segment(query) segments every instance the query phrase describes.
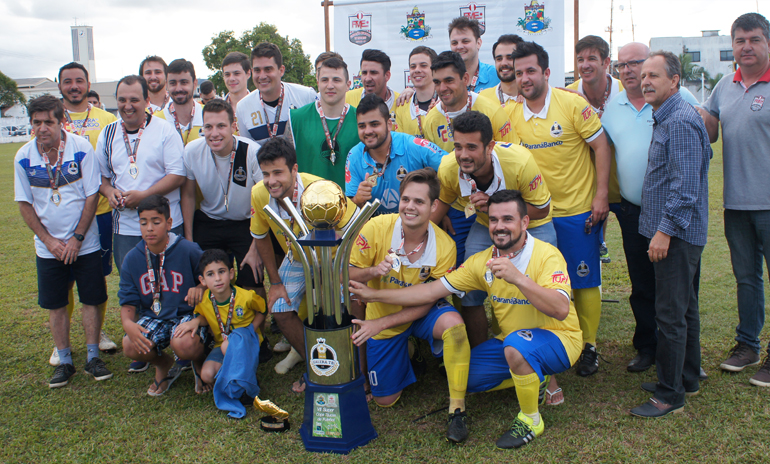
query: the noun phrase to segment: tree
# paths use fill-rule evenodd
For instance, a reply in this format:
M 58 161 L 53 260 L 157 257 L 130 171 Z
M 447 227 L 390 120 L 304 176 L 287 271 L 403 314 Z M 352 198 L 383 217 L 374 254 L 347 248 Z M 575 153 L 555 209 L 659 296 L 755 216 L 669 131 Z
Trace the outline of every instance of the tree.
M 211 44 L 206 46 L 202 51 L 205 64 L 211 70 L 216 72 L 208 78 L 214 85 L 218 93 L 225 93 L 226 89 L 221 72 L 221 64 L 225 56 L 232 51 L 240 51 L 250 56 L 251 50 L 258 44 L 262 42 L 269 42 L 278 46 L 283 56 L 283 64 L 286 69 L 283 80 L 287 82 L 297 83 L 315 87 L 315 79 L 311 72 L 311 63 L 309 55 L 304 54 L 301 41 L 297 39 L 291 39 L 287 36 L 279 36 L 276 26 L 262 22 L 250 31 L 246 31 L 237 39 L 233 31 L 224 31 L 213 37 Z M 254 90 L 254 84 L 250 79 L 249 84 L 249 90 Z
M 701 79 L 701 73 L 706 72 L 703 68 L 692 63 L 692 56 L 688 53 L 684 52 L 678 56 L 681 64 L 681 71 L 680 80 L 682 84 L 689 83 L 700 83 Z
M 26 103 L 26 98 L 18 89 L 16 82 L 1 72 L 0 73 L 0 109 L 4 109 L 12 107 L 17 103 Z
M 713 77 L 713 78 L 708 75 L 706 77 L 705 88 L 710 92 L 712 92 L 717 83 L 724 77 L 724 73 L 718 73 L 717 75 Z

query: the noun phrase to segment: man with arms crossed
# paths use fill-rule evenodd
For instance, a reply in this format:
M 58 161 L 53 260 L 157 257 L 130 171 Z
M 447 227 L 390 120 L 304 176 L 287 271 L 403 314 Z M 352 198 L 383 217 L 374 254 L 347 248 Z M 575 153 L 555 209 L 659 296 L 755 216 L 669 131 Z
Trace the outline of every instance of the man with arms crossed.
M 352 280 L 349 289 L 366 301 L 411 306 L 430 303 L 454 293 L 461 296 L 467 291 L 480 290 L 487 292 L 502 331 L 500 335 L 472 349 L 467 392 L 489 391 L 514 386 L 521 410 L 509 431 L 497 440 L 496 445 L 501 448 L 518 448 L 528 443 L 544 432 L 544 422 L 538 411 L 539 388 L 547 376 L 567 370 L 580 355 L 581 335 L 575 310 L 570 300 L 570 284 L 565 261 L 556 248 L 533 237 L 526 231 L 529 221 L 526 204 L 519 191 L 502 189 L 489 198 L 490 235 L 495 245 L 472 256 L 455 271 L 434 282 L 402 289 L 374 290 Z
M 422 305 L 372 303 L 366 306 L 366 320 L 352 320 L 360 327 L 352 337 L 357 347 L 366 343 L 369 382 L 375 402 L 380 406 L 389 407 L 397 402 L 404 388 L 416 381 L 409 357 L 407 341 L 411 335 L 429 342 L 434 357 L 442 356 L 447 370 L 450 398 L 447 440 L 457 443 L 464 441 L 468 435 L 465 408 L 465 395 L 470 357 L 470 349 L 462 317 L 446 300 L 440 298 Z M 433 169 L 425 168 L 410 172 L 400 184 L 399 214 L 385 214 L 372 219 L 363 227 L 352 251 L 350 266 L 350 279 L 376 289 L 395 289 L 413 286 L 421 289 L 422 284 L 440 279 L 454 268 L 455 246 L 450 237 L 430 220 L 430 214 L 437 207 L 440 185 Z

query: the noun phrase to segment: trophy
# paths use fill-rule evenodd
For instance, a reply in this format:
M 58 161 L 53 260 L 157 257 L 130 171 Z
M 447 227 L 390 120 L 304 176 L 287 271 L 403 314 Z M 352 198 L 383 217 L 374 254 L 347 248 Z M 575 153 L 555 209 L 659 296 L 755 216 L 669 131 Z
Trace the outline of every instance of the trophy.
M 348 290 L 349 273 L 348 268 L 352 248 L 362 227 L 378 208 L 380 201 L 367 202 L 351 219 L 340 238 L 334 228 L 346 214 L 347 202 L 343 191 L 335 182 L 319 179 L 306 186 L 299 203 L 300 213 L 289 198 L 282 198 L 283 205 L 300 228 L 303 235 L 298 238 L 278 213 L 266 205 L 263 210 L 280 228 L 293 247 L 293 259 L 298 259 L 303 268 L 306 285 L 308 316 L 304 322 L 305 338 L 305 352 L 307 363 L 304 418 L 300 431 L 306 450 L 317 452 L 331 452 L 345 454 L 377 437 L 371 421 L 359 365 L 358 348 L 353 343 L 351 337 L 355 329 L 350 312 L 350 294 Z M 308 224 L 315 228 L 311 233 Z

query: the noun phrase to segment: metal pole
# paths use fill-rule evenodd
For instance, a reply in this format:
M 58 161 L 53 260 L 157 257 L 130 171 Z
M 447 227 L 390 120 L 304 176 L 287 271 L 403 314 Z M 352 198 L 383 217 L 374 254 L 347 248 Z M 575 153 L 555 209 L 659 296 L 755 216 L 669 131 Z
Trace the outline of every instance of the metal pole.
M 574 46 L 579 40 L 579 0 L 574 0 L 574 36 L 574 40 L 573 49 L 574 51 Z M 577 57 L 573 52 L 574 58 L 573 64 L 574 68 L 573 75 L 573 82 L 577 82 L 578 78 L 578 68 Z

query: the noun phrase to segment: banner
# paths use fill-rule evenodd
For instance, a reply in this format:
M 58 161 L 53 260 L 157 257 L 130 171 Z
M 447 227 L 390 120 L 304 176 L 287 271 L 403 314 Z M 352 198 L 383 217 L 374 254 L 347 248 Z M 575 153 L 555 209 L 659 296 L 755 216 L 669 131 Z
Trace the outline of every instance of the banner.
M 334 0 L 334 16 L 333 49 L 344 57 L 349 69 L 354 88 L 360 86 L 359 68 L 361 53 L 367 48 L 380 49 L 390 56 L 392 64 L 389 86 L 398 92 L 409 86 L 408 57 L 411 50 L 420 45 L 431 47 L 438 53 L 449 49 L 448 25 L 456 16 L 465 15 L 476 19 L 480 22 L 482 45 L 479 54 L 480 61 L 494 65 L 492 46 L 502 34 L 517 34 L 527 41 L 533 41 L 544 47 L 550 55 L 550 86 L 564 86 L 564 29 L 564 0 L 480 0 L 471 2 L 460 0 L 453 1 L 427 0 Z

